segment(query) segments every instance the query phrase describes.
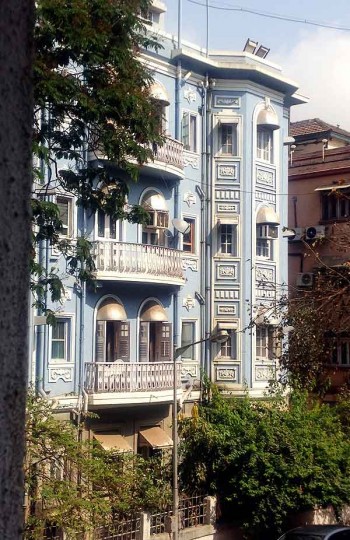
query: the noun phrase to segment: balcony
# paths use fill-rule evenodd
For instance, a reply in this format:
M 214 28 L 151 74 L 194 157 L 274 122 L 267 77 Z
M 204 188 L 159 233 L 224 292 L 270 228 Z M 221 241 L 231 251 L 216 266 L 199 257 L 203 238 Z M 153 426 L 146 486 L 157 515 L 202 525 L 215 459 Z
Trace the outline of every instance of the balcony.
M 155 145 L 152 146 L 154 160 L 147 162 L 144 166 L 151 172 L 153 176 L 164 176 L 165 173 L 169 178 L 178 179 L 184 178 L 183 143 L 169 137 L 165 137 L 163 146 Z
M 165 284 L 182 285 L 185 281 L 181 264 L 181 252 L 177 250 L 158 246 L 131 243 L 104 241 L 96 241 L 94 251 L 96 270 L 96 278 L 101 279 L 134 282 L 141 282 Z
M 105 363 L 98 363 L 85 363 L 85 390 L 89 396 L 89 404 L 97 406 L 123 405 L 153 403 L 171 403 L 173 399 L 174 364 L 170 362 L 128 363 L 123 362 Z M 176 366 L 178 383 L 177 388 L 178 400 L 182 396 L 181 381 L 181 362 L 177 362 Z

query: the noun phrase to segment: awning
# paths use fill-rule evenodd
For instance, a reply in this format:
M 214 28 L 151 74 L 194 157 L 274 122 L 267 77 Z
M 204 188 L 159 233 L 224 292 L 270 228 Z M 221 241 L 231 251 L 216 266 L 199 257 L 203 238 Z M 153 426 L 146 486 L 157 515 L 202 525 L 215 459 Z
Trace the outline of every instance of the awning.
M 258 211 L 256 221 L 257 224 L 265 224 L 278 225 L 280 224 L 280 220 L 278 215 L 274 210 L 273 208 L 265 206 L 262 206 Z
M 161 305 L 154 301 L 148 301 L 142 310 L 140 317 L 140 322 L 167 322 L 168 318 L 166 313 L 164 309 Z
M 276 130 L 280 128 L 278 117 L 274 110 L 273 110 L 271 106 L 267 106 L 259 112 L 257 120 L 257 126 L 261 128 L 272 130 Z
M 149 94 L 151 98 L 162 103 L 166 106 L 170 105 L 170 102 L 169 97 L 165 88 L 164 85 L 159 82 L 154 82 L 149 89 Z
M 117 452 L 122 453 L 129 452 L 133 452 L 132 448 L 127 441 L 122 435 L 118 434 L 110 434 L 94 433 L 94 437 L 105 450 L 114 450 Z
M 237 124 L 238 122 L 238 118 L 236 117 L 220 117 L 219 115 L 218 119 L 218 123 L 221 125 L 222 124 L 230 124 L 228 125 Z
M 335 190 L 350 189 L 350 185 L 349 183 L 347 184 L 334 184 L 326 186 L 320 186 L 314 189 L 316 190 L 313 191 L 330 191 Z
M 171 438 L 165 433 L 165 431 L 158 426 L 153 427 L 140 430 L 139 435 L 140 437 L 139 442 L 139 446 L 145 446 L 157 449 L 165 448 L 169 448 L 173 446 L 173 442 Z
M 108 298 L 102 302 L 99 307 L 97 313 L 97 321 L 123 321 L 127 319 L 127 316 L 124 308 L 122 304 L 121 304 L 116 300 L 112 298 Z
M 167 211 L 167 207 L 166 202 L 163 196 L 159 193 L 152 191 L 147 193 L 146 194 L 142 199 L 141 206 L 147 210 L 166 211 Z

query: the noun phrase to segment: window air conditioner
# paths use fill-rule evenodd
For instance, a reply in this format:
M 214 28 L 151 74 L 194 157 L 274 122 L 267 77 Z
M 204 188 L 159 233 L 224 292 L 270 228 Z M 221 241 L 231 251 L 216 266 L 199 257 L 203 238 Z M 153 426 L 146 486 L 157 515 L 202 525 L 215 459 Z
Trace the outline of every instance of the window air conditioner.
M 304 273 L 300 273 L 297 275 L 296 284 L 299 287 L 310 287 L 313 285 L 314 279 L 314 274 L 310 272 L 306 272 Z
M 291 242 L 301 241 L 304 236 L 305 232 L 305 228 L 298 227 L 294 227 L 290 230 L 294 230 L 295 231 L 295 235 L 293 236 L 288 236 L 288 241 Z
M 312 240 L 325 237 L 325 226 L 313 226 L 306 228 L 305 235 L 305 239 L 308 240 Z

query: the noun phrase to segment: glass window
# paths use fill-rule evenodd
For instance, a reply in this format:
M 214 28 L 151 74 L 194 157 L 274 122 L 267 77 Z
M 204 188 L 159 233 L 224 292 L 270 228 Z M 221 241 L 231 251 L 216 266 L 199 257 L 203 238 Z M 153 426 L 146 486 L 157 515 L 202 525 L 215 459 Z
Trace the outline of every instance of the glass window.
M 273 134 L 271 130 L 259 128 L 257 132 L 257 158 L 272 163 L 273 159 Z
M 336 339 L 332 340 L 331 349 L 331 355 L 332 363 L 335 364 L 346 366 L 350 365 L 350 338 L 343 339 Z
M 268 326 L 256 326 L 256 357 L 263 359 L 273 359 L 273 346 L 274 332 L 272 327 Z
M 256 256 L 262 258 L 271 260 L 273 257 L 273 240 L 278 237 L 278 226 L 272 225 L 264 224 L 266 225 L 257 225 L 256 234 L 257 237 L 256 242 Z
M 181 338 L 181 347 L 185 346 L 192 343 L 196 341 L 195 334 L 195 321 L 182 321 Z M 196 346 L 192 345 L 182 354 L 182 358 L 186 358 L 193 359 L 195 358 L 195 347 Z
M 197 115 L 188 112 L 184 112 L 182 119 L 182 141 L 184 145 L 184 149 L 193 152 L 198 152 L 197 141 Z
M 189 218 L 184 218 L 184 221 L 189 224 L 189 231 L 184 234 L 183 235 L 183 251 L 191 253 L 195 253 L 195 219 Z
M 219 129 L 219 153 L 226 155 L 237 155 L 237 124 L 220 124 Z
M 65 198 L 66 197 L 57 196 L 56 201 L 59 211 L 60 220 L 62 221 L 62 227 L 60 231 L 60 235 L 65 236 L 71 236 L 72 232 L 71 228 L 72 218 L 71 214 L 72 212 L 72 203 L 71 199 Z
M 227 332 L 229 336 L 228 340 L 225 342 L 221 344 L 221 348 L 220 353 L 221 357 L 223 357 L 231 359 L 236 359 L 237 357 L 237 335 L 235 330 L 231 329 L 230 328 Z
M 51 360 L 59 360 L 65 362 L 69 361 L 67 343 L 68 345 L 68 321 L 58 320 L 52 328 L 51 343 Z
M 350 193 L 337 192 L 333 193 L 330 192 L 322 195 L 322 219 L 327 221 L 328 220 L 344 220 L 349 218 L 350 214 Z
M 97 231 L 98 237 L 108 239 L 121 241 L 122 237 L 122 221 L 113 219 L 112 217 L 105 214 L 102 210 L 98 210 L 97 217 Z
M 271 241 L 270 239 L 262 238 L 257 238 L 256 249 L 256 256 L 259 257 L 269 259 L 271 258 Z
M 233 224 L 219 224 L 219 249 L 220 253 L 233 256 L 237 256 L 237 226 Z

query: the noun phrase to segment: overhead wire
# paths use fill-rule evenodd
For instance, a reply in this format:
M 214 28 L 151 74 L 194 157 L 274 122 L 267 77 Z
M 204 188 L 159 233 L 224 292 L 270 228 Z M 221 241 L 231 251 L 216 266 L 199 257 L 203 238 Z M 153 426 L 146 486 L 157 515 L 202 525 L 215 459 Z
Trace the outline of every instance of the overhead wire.
M 323 28 L 338 30 L 343 31 L 350 31 L 350 27 L 341 26 L 333 24 L 300 18 L 292 16 L 275 13 L 267 12 L 245 7 L 239 6 L 235 6 L 228 4 L 223 3 L 221 6 L 217 5 L 209 4 L 208 7 L 211 9 L 225 11 L 239 11 L 256 15 L 258 16 L 291 22 L 305 24 Z M 202 2 L 198 0 L 186 0 L 190 3 L 198 5 L 202 7 L 207 7 L 207 4 Z

